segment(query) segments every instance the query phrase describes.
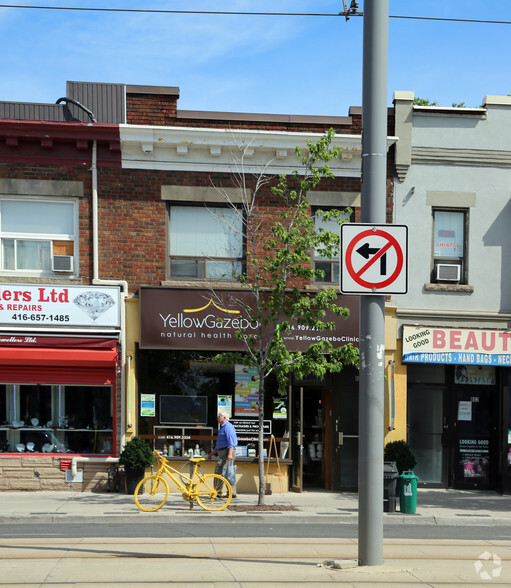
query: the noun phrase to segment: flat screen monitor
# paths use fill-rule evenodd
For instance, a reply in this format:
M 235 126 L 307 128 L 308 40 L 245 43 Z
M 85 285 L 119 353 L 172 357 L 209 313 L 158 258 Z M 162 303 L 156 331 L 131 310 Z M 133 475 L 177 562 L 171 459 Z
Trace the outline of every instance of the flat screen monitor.
M 160 424 L 203 425 L 207 425 L 207 411 L 208 405 L 206 396 L 161 395 L 160 396 L 160 409 L 159 416 Z

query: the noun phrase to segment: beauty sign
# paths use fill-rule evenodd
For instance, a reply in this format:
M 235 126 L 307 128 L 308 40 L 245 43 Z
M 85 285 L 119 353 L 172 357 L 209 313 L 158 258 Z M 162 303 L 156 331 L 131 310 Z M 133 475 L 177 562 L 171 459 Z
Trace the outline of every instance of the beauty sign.
M 402 338 L 403 348 L 403 362 L 479 365 L 511 366 L 511 331 L 502 330 L 428 327 L 412 326 L 403 326 L 403 334 Z

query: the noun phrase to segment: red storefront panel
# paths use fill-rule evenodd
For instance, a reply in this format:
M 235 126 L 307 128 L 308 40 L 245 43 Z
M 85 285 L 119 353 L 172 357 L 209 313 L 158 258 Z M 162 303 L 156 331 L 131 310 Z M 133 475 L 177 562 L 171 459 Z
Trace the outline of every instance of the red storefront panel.
M 108 339 L 99 339 L 45 338 L 39 337 L 33 343 L 40 346 L 31 346 L 30 343 L 18 344 L 14 341 L 12 346 L 0 346 L 0 382 L 7 383 L 108 385 L 114 385 L 118 353 L 116 347 L 116 340 Z M 57 346 L 64 344 L 70 347 L 63 347 Z M 44 346 L 52 343 L 54 347 Z

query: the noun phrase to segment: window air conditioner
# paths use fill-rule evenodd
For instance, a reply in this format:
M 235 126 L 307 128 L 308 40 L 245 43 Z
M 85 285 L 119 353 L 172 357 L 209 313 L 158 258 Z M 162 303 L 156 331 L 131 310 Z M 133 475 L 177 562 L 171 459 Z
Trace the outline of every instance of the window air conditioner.
M 73 272 L 73 256 L 67 255 L 54 255 L 52 259 L 52 271 L 57 272 L 66 272 L 68 273 Z
M 437 263 L 436 266 L 436 281 L 452 281 L 459 282 L 461 278 L 461 264 L 449 264 Z

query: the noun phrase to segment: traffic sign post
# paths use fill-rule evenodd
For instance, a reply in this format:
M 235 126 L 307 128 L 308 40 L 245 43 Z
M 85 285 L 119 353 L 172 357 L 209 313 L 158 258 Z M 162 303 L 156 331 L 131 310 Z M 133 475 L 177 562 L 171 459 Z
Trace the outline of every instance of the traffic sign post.
M 401 225 L 346 223 L 341 226 L 340 292 L 344 294 L 403 294 L 407 292 L 408 273 L 407 268 L 407 226 Z
M 366 247 L 359 241 L 360 247 L 353 247 L 352 274 L 359 280 L 358 286 L 362 286 L 360 305 L 360 371 L 359 404 L 358 488 L 359 496 L 358 537 L 359 565 L 381 565 L 383 561 L 383 512 L 384 388 L 385 296 L 377 286 L 386 281 L 390 266 L 388 256 L 380 262 L 382 245 L 370 243 Z M 389 0 L 364 0 L 363 46 L 362 131 L 361 210 L 361 223 L 386 223 L 387 183 L 387 147 L 388 113 L 387 100 Z M 357 267 L 355 256 L 368 256 L 369 267 Z M 359 281 L 373 284 L 368 291 Z M 380 274 L 376 278 L 369 273 L 370 268 Z M 378 246 L 378 252 L 370 252 Z M 363 252 L 355 253 L 361 247 Z

